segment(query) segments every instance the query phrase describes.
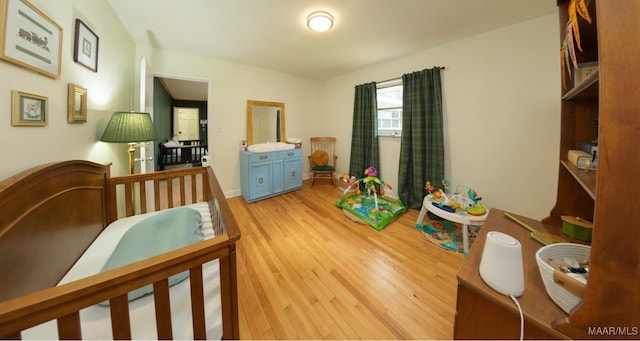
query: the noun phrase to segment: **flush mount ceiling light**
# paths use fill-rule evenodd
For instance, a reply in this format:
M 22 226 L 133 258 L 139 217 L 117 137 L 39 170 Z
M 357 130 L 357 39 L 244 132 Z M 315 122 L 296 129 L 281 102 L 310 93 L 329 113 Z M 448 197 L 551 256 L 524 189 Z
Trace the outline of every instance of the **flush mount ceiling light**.
M 333 17 L 328 12 L 322 11 L 311 12 L 307 18 L 307 24 L 310 29 L 317 32 L 323 32 L 329 30 L 333 25 Z

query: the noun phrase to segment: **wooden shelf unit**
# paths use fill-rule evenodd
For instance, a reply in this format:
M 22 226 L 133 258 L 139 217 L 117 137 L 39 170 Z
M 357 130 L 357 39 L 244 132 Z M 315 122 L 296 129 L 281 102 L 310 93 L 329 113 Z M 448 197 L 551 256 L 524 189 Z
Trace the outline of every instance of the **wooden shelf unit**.
M 577 51 L 578 63 L 597 61 L 600 68 L 576 85 L 565 73 L 565 89 L 561 84 L 561 122 L 556 203 L 549 216 L 541 222 L 526 220 L 531 226 L 552 233 L 560 233 L 561 215 L 571 215 L 593 221 L 589 275 L 584 298 L 568 315 L 559 310 L 546 295 L 535 261 L 531 256 L 536 248 L 529 241 L 522 243 L 525 260 L 525 292 L 521 298 L 525 317 L 525 338 L 616 339 L 640 339 L 640 252 L 640 202 L 637 198 L 640 191 L 640 71 L 640 45 L 637 40 L 640 35 L 640 1 L 620 0 L 590 0 L 588 8 L 592 23 L 579 19 L 582 51 Z M 492 210 L 458 275 L 458 305 L 454 333 L 455 339 L 518 338 L 519 321 L 517 311 L 507 298 L 493 291 L 479 278 L 478 267 L 487 230 L 496 230 L 519 236 L 521 231 L 496 216 L 500 211 Z M 580 142 L 598 140 L 598 170 L 588 172 L 580 170 L 567 161 L 568 150 L 579 149 Z M 568 19 L 569 0 L 558 0 L 560 43 L 565 38 Z
M 630 37 L 640 37 L 640 2 L 620 0 L 590 0 L 588 9 L 593 23 L 579 19 L 580 33 L 583 51 L 576 51 L 579 63 L 597 60 L 600 68 L 574 87 L 562 90 L 560 164 L 556 205 L 544 222 L 559 225 L 561 215 L 579 216 L 594 222 L 589 278 L 585 295 L 581 303 L 566 317 L 550 322 L 553 328 L 564 335 L 575 339 L 640 338 L 640 295 L 636 290 L 640 285 L 640 241 L 637 230 L 640 220 L 640 201 L 636 200 L 639 189 L 640 161 L 637 142 L 640 135 L 640 77 L 638 72 L 640 47 L 636 40 L 631 44 Z M 568 149 L 578 149 L 580 142 L 598 139 L 598 170 L 594 172 L 579 170 L 566 160 Z M 561 39 L 566 35 L 569 1 L 558 1 Z M 592 123 L 595 119 L 598 123 L 596 130 Z

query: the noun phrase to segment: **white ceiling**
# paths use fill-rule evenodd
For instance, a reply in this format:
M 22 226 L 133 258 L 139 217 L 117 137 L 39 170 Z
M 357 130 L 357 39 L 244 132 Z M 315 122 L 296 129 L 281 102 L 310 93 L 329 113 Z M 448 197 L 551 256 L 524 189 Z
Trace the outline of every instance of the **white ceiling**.
M 322 1 L 296 0 L 107 0 L 137 43 L 170 50 L 176 50 L 321 80 L 328 79 L 414 53 L 445 43 L 544 15 L 558 12 L 555 0 L 329 0 Z M 329 11 L 335 19 L 334 26 L 330 31 L 322 33 L 313 32 L 306 27 L 306 16 L 315 9 Z

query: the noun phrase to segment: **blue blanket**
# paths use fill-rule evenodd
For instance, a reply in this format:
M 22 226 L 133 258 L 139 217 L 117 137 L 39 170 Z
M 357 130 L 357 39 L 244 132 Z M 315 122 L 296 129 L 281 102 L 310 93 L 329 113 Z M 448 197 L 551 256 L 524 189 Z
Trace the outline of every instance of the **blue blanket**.
M 133 226 L 123 235 L 107 262 L 102 269 L 102 272 L 126 265 L 164 253 L 201 241 L 204 237 L 201 228 L 202 223 L 200 212 L 191 208 L 174 208 L 163 211 L 144 219 Z M 153 292 L 153 286 L 149 285 L 130 292 L 127 297 L 131 301 Z M 174 285 L 189 277 L 190 272 L 186 271 L 169 277 L 169 286 Z

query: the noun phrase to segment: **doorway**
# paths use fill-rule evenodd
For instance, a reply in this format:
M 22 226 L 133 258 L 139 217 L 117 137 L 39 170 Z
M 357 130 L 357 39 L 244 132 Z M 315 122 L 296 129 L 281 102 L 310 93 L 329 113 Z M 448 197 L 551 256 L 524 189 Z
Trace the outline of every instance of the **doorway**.
M 195 144 L 208 144 L 208 103 L 209 81 L 190 80 L 156 75 L 153 79 L 153 123 L 157 134 L 156 149 L 158 144 L 164 143 L 176 135 L 180 141 L 200 141 Z M 187 110 L 183 117 L 184 121 L 189 122 L 189 127 L 181 128 L 180 111 L 176 108 L 196 110 Z M 159 169 L 156 156 L 155 169 Z

